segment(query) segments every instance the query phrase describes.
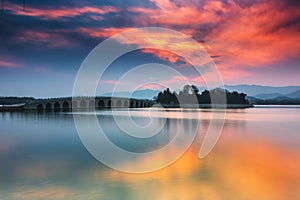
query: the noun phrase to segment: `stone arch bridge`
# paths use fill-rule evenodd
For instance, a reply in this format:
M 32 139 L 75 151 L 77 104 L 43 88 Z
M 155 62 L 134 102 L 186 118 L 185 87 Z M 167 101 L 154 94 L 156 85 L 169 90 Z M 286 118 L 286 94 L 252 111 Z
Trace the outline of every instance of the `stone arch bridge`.
M 153 101 L 149 100 L 127 98 L 111 97 L 78 97 L 74 98 L 70 97 L 66 97 L 64 98 L 39 99 L 38 99 L 26 104 L 24 107 L 25 110 L 52 111 L 68 111 L 72 109 L 76 109 L 81 110 L 94 108 L 98 109 L 105 108 L 140 108 L 151 107 L 154 103 Z

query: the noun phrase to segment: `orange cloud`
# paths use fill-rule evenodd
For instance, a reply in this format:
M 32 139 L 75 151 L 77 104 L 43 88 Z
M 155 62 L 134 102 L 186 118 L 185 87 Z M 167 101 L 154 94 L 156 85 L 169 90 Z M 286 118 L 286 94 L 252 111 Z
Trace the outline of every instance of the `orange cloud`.
M 129 33 L 134 36 L 127 37 L 127 35 L 116 38 L 120 43 L 127 45 L 136 45 L 141 48 L 150 48 L 143 51 L 153 53 L 159 57 L 167 59 L 172 62 L 176 61 L 178 59 L 174 53 L 176 53 L 180 56 L 184 56 L 185 59 L 195 61 L 196 59 L 198 64 L 205 64 L 210 61 L 207 56 L 206 52 L 202 44 L 193 43 L 189 38 L 180 34 L 174 33 L 170 31 L 163 31 L 155 29 L 144 29 L 142 30 L 133 30 Z M 174 54 L 172 57 L 166 58 L 172 54 Z M 171 53 L 167 52 L 170 51 Z
M 263 65 L 293 57 L 299 56 L 300 46 L 300 36 L 296 27 L 298 26 L 288 26 L 289 23 L 300 16 L 298 8 L 294 7 L 288 7 L 282 2 L 276 2 L 274 3 L 260 3 L 245 9 L 237 6 L 233 6 L 233 2 L 231 2 L 232 11 L 227 20 L 226 20 L 211 32 L 205 39 L 210 47 L 210 51 L 216 52 L 223 55 L 222 57 L 223 67 L 237 67 L 242 65 L 250 67 L 260 67 Z
M 160 58 L 164 60 L 168 60 L 170 63 L 174 63 L 179 60 L 185 60 L 183 59 L 179 56 L 173 53 L 166 51 L 158 49 L 142 49 L 142 52 L 151 54 L 155 55 Z
M 168 51 L 172 49 L 177 50 L 183 52 L 188 55 L 196 51 L 200 47 L 204 45 L 200 44 L 196 47 L 195 44 L 190 42 L 190 41 L 180 35 L 176 35 L 171 33 L 163 32 L 155 32 L 155 30 L 151 31 L 141 30 L 142 31 L 136 30 L 138 31 L 133 31 L 134 37 L 118 37 L 117 40 L 121 43 L 125 45 L 136 45 L 141 48 L 144 53 L 150 53 L 155 55 L 172 63 L 174 63 L 179 60 L 184 61 L 186 60 L 173 53 Z M 84 34 L 88 34 L 90 36 L 103 38 L 113 36 L 113 35 L 131 29 L 129 28 L 79 28 L 78 31 Z M 199 62 L 204 63 L 208 60 L 200 58 L 204 60 Z M 203 52 L 199 52 L 199 56 L 202 55 Z M 189 57 L 195 58 L 195 56 L 191 55 Z M 155 46 L 157 48 L 151 48 L 151 46 Z M 149 46 L 149 48 L 144 48 L 145 46 Z
M 289 22 L 299 18 L 299 11 L 297 7 L 288 7 L 283 1 L 274 1 L 271 3 L 258 3 L 248 7 L 241 7 L 232 0 L 229 0 L 226 4 L 221 1 L 207 1 L 199 10 L 195 5 L 188 2 L 179 1 L 180 5 L 174 3 L 169 0 L 151 0 L 159 9 L 131 8 L 130 11 L 140 13 L 144 13 L 144 20 L 149 22 L 147 23 L 166 25 L 171 27 L 176 26 L 180 31 L 185 32 L 196 37 L 195 39 L 207 41 L 204 45 L 206 49 L 214 54 L 218 54 L 223 55 L 221 59 L 224 64 L 220 67 L 239 65 L 244 65 L 252 67 L 259 66 L 270 63 L 290 57 L 295 57 L 299 55 L 300 47 L 300 36 L 296 26 L 288 26 Z M 204 38 L 196 38 L 201 34 L 198 28 L 206 24 L 216 24 Z
M 121 32 L 130 29 L 128 28 L 85 28 L 83 27 L 76 30 L 81 33 L 86 34 L 92 37 L 107 38 Z
M 285 1 L 277 0 L 270 2 L 264 1 L 240 5 L 237 1 L 230 0 L 225 3 L 222 1 L 208 1 L 198 2 L 190 1 L 150 0 L 155 4 L 157 8 L 149 8 L 135 7 L 128 10 L 138 14 L 134 19 L 137 24 L 145 25 L 153 24 L 176 29 L 191 36 L 198 41 L 205 41 L 200 44 L 208 51 L 210 55 L 220 55 L 220 57 L 214 59 L 225 81 L 238 80 L 242 81 L 246 78 L 253 76 L 249 69 L 252 68 L 270 66 L 275 63 L 293 58 L 298 58 L 300 50 L 300 40 L 299 29 L 300 23 L 299 19 L 300 15 L 298 6 L 289 6 Z M 144 50 L 172 63 L 178 60 L 174 55 L 159 51 Z M 185 51 L 190 51 L 187 47 Z M 179 42 L 174 39 L 173 42 Z

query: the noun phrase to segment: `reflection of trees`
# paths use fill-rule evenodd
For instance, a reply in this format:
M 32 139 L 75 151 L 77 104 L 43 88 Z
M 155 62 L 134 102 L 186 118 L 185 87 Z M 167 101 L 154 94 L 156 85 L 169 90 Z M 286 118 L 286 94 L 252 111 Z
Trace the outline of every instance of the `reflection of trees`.
M 249 103 L 247 99 L 246 98 L 246 94 L 242 93 L 239 93 L 235 91 L 234 92 L 230 92 L 226 89 L 218 88 L 211 90 L 204 90 L 200 95 L 199 93 L 199 89 L 194 85 L 185 85 L 181 91 L 179 91 L 178 95 L 175 91 L 171 92 L 169 88 L 161 92 L 160 91 L 157 97 L 156 96 L 156 101 L 163 104 L 179 104 L 178 98 L 179 99 L 180 99 L 181 104 L 183 102 L 187 104 L 211 104 L 211 96 L 215 99 L 222 99 L 222 97 L 226 96 L 226 100 L 227 104 L 247 104 Z M 195 99 L 196 96 L 197 102 L 191 100 L 194 98 Z M 222 101 L 219 102 L 222 103 Z

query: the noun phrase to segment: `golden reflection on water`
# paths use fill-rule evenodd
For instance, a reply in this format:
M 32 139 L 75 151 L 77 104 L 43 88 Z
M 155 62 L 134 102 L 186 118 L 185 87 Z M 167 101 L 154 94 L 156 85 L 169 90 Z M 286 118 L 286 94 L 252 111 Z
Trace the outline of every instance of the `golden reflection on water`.
M 132 186 L 136 199 L 161 199 L 165 200 L 174 199 L 204 199 L 208 200 L 239 199 L 288 200 L 293 200 L 300 199 L 300 158 L 298 153 L 287 148 L 272 143 L 267 141 L 254 138 L 241 137 L 237 137 L 233 140 L 227 135 L 231 135 L 232 127 L 225 127 L 220 140 L 217 146 L 209 156 L 202 160 L 198 159 L 198 154 L 200 142 L 196 142 L 179 160 L 170 166 L 156 172 L 138 175 L 126 174 L 114 171 L 110 171 L 109 178 L 116 181 L 121 181 L 123 184 Z M 151 158 L 141 161 L 150 163 L 155 162 L 161 158 Z M 108 171 L 96 175 L 101 181 L 101 176 Z M 164 155 L 160 155 L 163 160 Z M 198 141 L 201 134 L 199 134 Z

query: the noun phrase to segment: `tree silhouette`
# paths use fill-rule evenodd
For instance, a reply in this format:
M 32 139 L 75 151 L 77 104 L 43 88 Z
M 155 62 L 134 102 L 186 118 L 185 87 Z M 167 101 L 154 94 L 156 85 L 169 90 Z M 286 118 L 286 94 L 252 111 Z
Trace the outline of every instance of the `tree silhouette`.
M 191 85 L 191 87 L 190 87 L 192 91 L 193 94 L 198 95 L 199 91 L 199 90 L 195 85 Z
M 175 92 L 172 93 L 169 88 L 168 88 L 162 92 L 159 92 L 158 96 L 155 98 L 158 103 L 173 105 L 174 104 L 179 104 L 179 102 L 182 104 L 211 104 L 211 97 L 214 101 L 214 103 L 219 104 L 225 104 L 223 103 L 232 104 L 249 104 L 248 100 L 246 98 L 246 94 L 242 93 L 239 93 L 235 91 L 231 92 L 222 88 L 216 88 L 212 90 L 204 90 L 200 95 L 199 93 L 199 89 L 194 85 L 184 85 L 182 90 L 178 94 Z M 226 98 L 226 103 L 224 97 L 224 95 Z M 195 96 L 196 98 L 196 103 L 195 100 Z

